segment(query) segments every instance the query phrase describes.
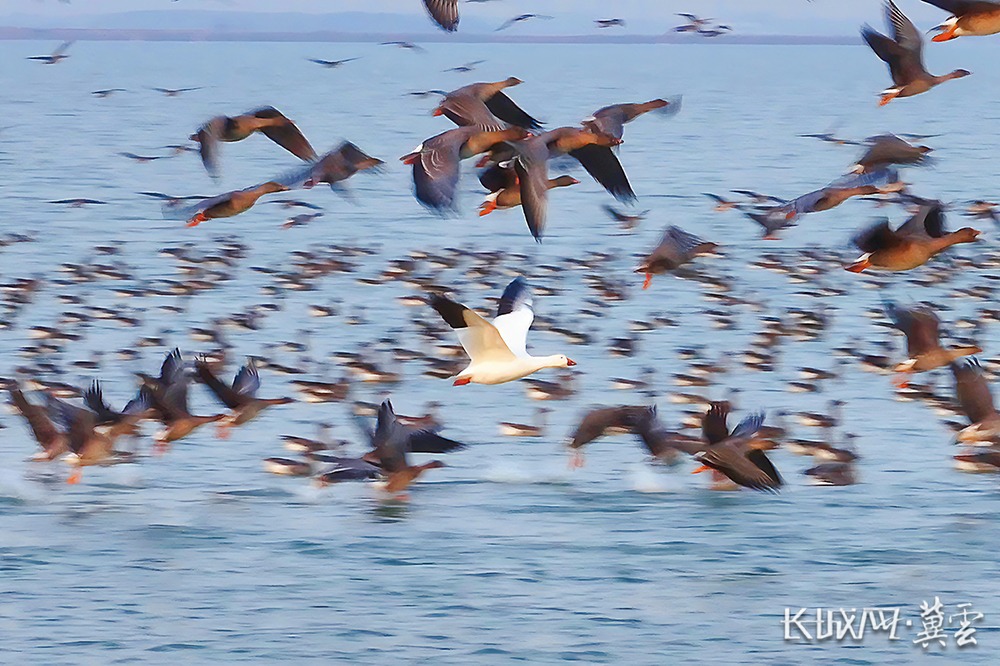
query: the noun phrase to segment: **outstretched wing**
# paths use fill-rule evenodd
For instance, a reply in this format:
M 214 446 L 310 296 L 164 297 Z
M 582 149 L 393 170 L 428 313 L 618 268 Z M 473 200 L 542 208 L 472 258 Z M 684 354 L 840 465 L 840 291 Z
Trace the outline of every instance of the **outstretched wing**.
M 235 377 L 233 383 L 233 389 L 237 395 L 247 397 L 253 397 L 256 393 L 260 386 L 260 379 L 258 371 L 252 357 L 239 371 Z
M 429 207 L 440 211 L 453 207 L 460 174 L 460 148 L 478 129 L 467 127 L 445 132 L 429 139 L 422 144 L 415 158 L 408 156 L 405 161 L 412 160 L 415 193 L 418 200 Z
M 888 220 L 882 220 L 863 230 L 854 236 L 853 242 L 862 252 L 869 253 L 884 249 L 888 249 L 899 245 L 904 242 L 890 227 Z
M 523 155 L 518 155 L 513 162 L 514 170 L 518 179 L 523 213 L 530 231 L 535 240 L 540 242 L 544 231 L 547 215 L 548 181 L 547 160 L 533 160 Z
M 910 308 L 900 307 L 891 302 L 885 305 L 886 312 L 892 321 L 893 325 L 905 335 L 907 340 L 907 353 L 912 359 L 927 352 L 939 348 L 939 320 L 933 312 L 925 308 Z
M 473 363 L 494 362 L 509 362 L 516 358 L 495 326 L 465 306 L 440 295 L 435 295 L 431 301 L 431 305 L 457 334 L 460 342 Z
M 425 7 L 434 21 L 443 29 L 450 32 L 456 31 L 460 20 L 458 6 L 458 0 L 424 0 Z
M 752 438 L 759 431 L 763 424 L 765 416 L 764 412 L 758 412 L 745 416 L 733 430 L 730 437 L 734 439 L 741 438 Z
M 215 121 L 211 121 L 200 128 L 194 138 L 199 142 L 199 153 L 204 167 L 209 175 L 214 179 L 218 179 L 220 171 L 219 166 L 219 143 L 217 133 L 217 129 Z
M 10 389 L 11 398 L 16 408 L 26 420 L 36 440 L 44 447 L 59 436 L 59 432 L 44 408 L 29 402 L 23 394 L 21 390 L 15 387 Z
M 162 385 L 167 385 L 172 384 L 182 377 L 184 373 L 184 363 L 179 348 L 174 348 L 165 358 L 161 366 L 159 379 Z
M 419 430 L 415 431 L 410 431 L 408 440 L 409 450 L 415 453 L 445 453 L 466 448 L 465 444 L 443 437 L 429 430 Z
M 967 357 L 954 362 L 951 367 L 955 377 L 955 385 L 956 397 L 963 412 L 972 424 L 978 423 L 996 414 L 992 395 L 987 382 L 983 375 L 983 369 L 976 357 Z
M 384 471 L 389 474 L 403 470 L 408 466 L 406 458 L 406 436 L 398 425 L 390 402 L 387 398 L 380 406 L 378 416 L 378 421 L 374 439 L 375 453 L 379 460 Z
M 501 90 L 485 101 L 486 107 L 498 118 L 508 123 L 530 130 L 536 130 L 542 127 L 541 122 L 532 117 L 524 111 L 505 94 Z
M 729 430 L 727 421 L 731 408 L 729 401 L 712 402 L 703 418 L 702 423 L 702 432 L 705 439 L 709 444 L 715 444 L 724 440 L 729 436 Z
M 263 127 L 260 131 L 274 142 L 297 157 L 305 161 L 315 161 L 318 156 L 309 142 L 293 122 L 281 113 L 272 107 L 265 107 L 251 112 L 255 117 L 263 119 L 281 119 L 280 124 Z
M 580 162 L 587 172 L 618 200 L 626 203 L 637 200 L 622 165 L 609 147 L 591 144 L 571 151 L 571 155 Z
M 199 378 L 225 406 L 231 409 L 235 409 L 241 406 L 245 401 L 245 397 L 219 379 L 211 370 L 205 361 L 200 359 L 195 362 L 196 372 Z
M 739 447 L 724 444 L 710 448 L 696 457 L 700 462 L 720 472 L 739 485 L 756 490 L 769 491 L 775 491 L 782 485 L 782 481 L 776 469 L 763 452 L 758 450 L 750 450 L 745 452 Z
M 493 321 L 493 325 L 497 330 L 509 349 L 515 356 L 526 357 L 526 337 L 533 320 L 532 301 L 530 289 L 526 280 L 522 277 L 518 277 L 510 283 L 504 292 L 500 300 L 497 317 Z
M 101 424 L 112 423 L 116 421 L 119 415 L 108 406 L 103 397 L 100 381 L 94 380 L 89 388 L 85 391 L 83 396 L 84 402 L 89 409 L 95 413 L 96 417 L 96 423 Z

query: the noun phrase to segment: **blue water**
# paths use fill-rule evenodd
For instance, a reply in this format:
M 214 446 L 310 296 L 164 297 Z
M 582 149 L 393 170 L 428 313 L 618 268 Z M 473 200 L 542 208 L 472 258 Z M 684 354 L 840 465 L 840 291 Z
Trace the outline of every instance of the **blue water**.
M 0 99 L 0 233 L 23 232 L 35 240 L 0 249 L 1 280 L 41 276 L 45 284 L 0 334 L 0 375 L 13 375 L 33 325 L 59 326 L 63 313 L 113 307 L 141 320 L 136 328 L 101 319 L 64 329 L 85 337 L 46 357 L 65 371 L 42 377 L 83 386 L 98 375 L 116 406 L 134 390 L 133 371 L 152 371 L 175 344 L 190 358 L 213 345 L 190 339 L 189 328 L 274 303 L 258 331 L 226 329 L 231 368 L 247 353 L 307 369 L 312 379 L 338 379 L 346 373 L 330 355 L 357 351 L 405 376 L 398 385 L 354 384 L 352 398 L 376 402 L 390 394 L 399 413 L 422 414 L 429 400 L 441 401 L 447 435 L 471 444 L 420 480 L 407 503 L 386 503 L 374 489 L 354 483 L 325 489 L 263 473 L 260 459 L 282 453 L 279 434 L 312 435 L 319 421 L 363 449 L 346 404 L 296 404 L 271 410 L 224 442 L 206 427 L 162 457 L 143 456 L 137 464 L 85 469 L 82 485 L 66 486 L 66 466 L 25 462 L 35 446 L 21 421 L 5 413 L 0 448 L 0 648 L 3 662 L 56 664 L 290 662 L 493 664 L 498 663 L 917 663 L 918 603 L 939 596 L 950 614 L 964 601 L 985 614 L 976 648 L 938 652 L 935 663 L 997 663 L 1000 584 L 995 574 L 1000 500 L 995 477 L 963 475 L 953 470 L 951 435 L 927 405 L 897 400 L 888 375 L 871 374 L 850 360 L 819 394 L 792 393 L 786 387 L 801 365 L 835 368 L 833 348 L 849 344 L 870 350 L 886 338 L 902 360 L 902 340 L 866 314 L 888 297 L 936 302 L 946 323 L 975 318 L 985 304 L 955 290 L 992 284 L 996 230 L 982 226 L 985 240 L 908 275 L 879 278 L 844 273 L 852 232 L 880 214 L 901 222 L 905 213 L 856 201 L 804 220 L 773 243 L 737 213 L 716 214 L 702 192 L 744 187 L 791 198 L 827 183 L 853 163 L 856 149 L 831 147 L 795 135 L 831 129 L 858 138 L 885 131 L 935 134 L 936 166 L 903 172 L 919 194 L 950 200 L 997 197 L 993 158 L 1000 136 L 996 50 L 987 43 L 963 40 L 927 49 L 932 72 L 967 67 L 975 75 L 879 110 L 875 94 L 888 84 L 885 68 L 861 47 L 431 45 L 424 54 L 361 44 L 216 44 L 76 43 L 67 62 L 51 68 L 21 58 L 48 51 L 50 43 L 2 42 L 4 95 Z M 550 126 L 575 123 L 605 104 L 683 93 L 683 111 L 674 118 L 645 117 L 628 126 L 620 155 L 648 217 L 633 233 L 621 232 L 599 209 L 609 199 L 592 180 L 552 194 L 547 239 L 536 246 L 517 210 L 477 218 L 478 184 L 466 164 L 458 218 L 438 219 L 417 205 L 399 156 L 450 125 L 429 115 L 434 103 L 404 93 L 513 76 L 526 80 L 510 96 Z M 661 419 L 675 425 L 682 416 L 670 393 L 695 391 L 716 399 L 739 387 L 739 410 L 822 411 L 831 397 L 846 400 L 843 429 L 858 435 L 860 484 L 845 488 L 810 487 L 801 473 L 812 461 L 778 450 L 771 455 L 788 483 L 779 495 L 710 492 L 691 466 L 651 467 L 630 438 L 607 438 L 589 446 L 587 467 L 571 472 L 561 446 L 588 405 L 648 402 L 644 395 L 610 390 L 610 377 L 635 377 L 654 367 Z M 516 273 L 553 292 L 535 297 L 537 319 L 592 336 L 588 345 L 537 329 L 528 344 L 535 354 L 565 353 L 577 361 L 574 398 L 553 405 L 544 439 L 499 437 L 499 421 L 531 422 L 536 408 L 520 384 L 460 387 L 424 375 L 424 361 L 395 361 L 394 347 L 441 357 L 443 351 L 419 336 L 416 322 L 437 321 L 433 311 L 398 301 L 423 289 L 402 278 L 369 285 L 395 260 L 447 248 L 505 253 L 502 261 L 467 260 L 447 271 L 421 261 L 414 274 L 451 287 L 464 302 L 482 309 Z M 353 202 L 319 188 L 301 196 L 325 208 L 325 216 L 303 228 L 280 230 L 286 211 L 264 202 L 242 216 L 187 230 L 136 191 L 210 195 L 260 182 L 296 166 L 294 159 L 261 137 L 223 146 L 224 182 L 213 185 L 192 154 L 136 165 L 116 153 L 165 154 L 213 114 L 239 112 L 270 103 L 295 120 L 321 152 L 347 138 L 388 163 L 383 174 L 361 174 L 349 182 Z M 699 262 L 704 273 L 727 280 L 734 326 L 719 330 L 707 314 L 712 286 L 660 275 L 646 293 L 631 269 L 669 223 L 721 244 L 723 256 Z M 784 608 L 896 606 L 915 624 L 896 643 L 874 634 L 855 647 L 782 641 Z M 789 307 L 822 313 L 831 323 L 816 340 L 783 339 L 773 372 L 751 371 L 740 358 L 767 316 L 786 316 Z M 312 290 L 261 291 L 279 282 L 256 267 L 295 273 L 293 251 L 361 247 L 371 254 L 348 257 L 357 269 L 314 280 Z M 215 255 L 232 241 L 248 248 L 232 266 L 202 264 L 215 288 L 190 297 L 121 294 L 121 287 L 160 290 L 188 277 L 162 248 L 189 246 L 192 256 Z M 696 344 L 728 370 L 704 390 L 675 386 L 672 375 L 688 368 L 676 350 Z M 820 275 L 806 282 L 749 265 L 765 252 Z M 63 263 L 118 266 L 128 278 L 72 281 Z M 591 285 L 596 274 L 625 286 L 627 300 L 605 302 Z M 290 394 L 289 377 L 264 371 L 262 395 Z M 609 356 L 610 339 L 632 334 L 639 343 L 631 358 Z M 988 323 L 976 332 L 986 360 L 996 357 L 998 331 Z M 67 197 L 101 198 L 110 205 L 69 210 L 46 202 Z M 630 323 L 660 316 L 678 324 L 633 334 Z M 204 388 L 194 387 L 191 402 L 200 414 L 217 408 Z M 362 59 L 328 71 L 304 59 L 354 57 Z M 472 74 L 444 74 L 443 69 L 480 58 L 488 61 Z M 205 88 L 173 99 L 150 90 L 153 86 Z M 313 319 L 307 306 L 333 304 L 337 317 Z M 99 374 L 70 365 L 101 352 Z M 279 350 L 283 341 L 308 341 L 305 354 Z M 920 378 L 948 393 L 947 372 Z M 90 90 L 128 88 L 110 99 L 92 99 Z M 122 252 L 109 258 L 93 248 L 111 243 Z M 122 361 L 115 352 L 131 347 L 141 358 Z M 59 294 L 79 295 L 85 305 L 65 305 Z M 821 436 L 787 418 L 798 436 Z M 827 260 L 804 259 L 804 248 L 817 249 Z M 144 336 L 161 336 L 162 344 L 136 346 Z M 611 255 L 592 267 L 594 251 Z

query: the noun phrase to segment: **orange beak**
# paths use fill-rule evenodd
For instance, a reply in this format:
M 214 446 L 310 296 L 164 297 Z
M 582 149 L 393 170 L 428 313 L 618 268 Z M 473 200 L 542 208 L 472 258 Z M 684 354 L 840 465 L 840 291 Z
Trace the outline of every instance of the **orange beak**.
M 570 367 L 575 366 L 578 364 L 576 362 L 571 359 L 567 359 L 567 366 Z

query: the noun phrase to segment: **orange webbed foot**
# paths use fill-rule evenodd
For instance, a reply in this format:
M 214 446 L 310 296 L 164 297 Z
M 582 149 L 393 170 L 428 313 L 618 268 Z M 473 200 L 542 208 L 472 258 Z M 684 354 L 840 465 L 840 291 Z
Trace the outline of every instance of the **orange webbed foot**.
M 882 107 L 886 105 L 894 99 L 895 99 L 898 93 L 888 93 L 882 95 L 878 104 L 879 107 Z
M 82 479 L 82 472 L 80 469 L 76 469 L 66 478 L 66 483 L 72 485 L 78 484 Z
M 933 42 L 942 42 L 949 41 L 958 37 L 956 33 L 957 25 L 954 25 L 946 30 L 933 36 L 932 39 Z
M 642 288 L 644 291 L 650 287 L 653 276 L 653 273 L 646 273 L 644 282 Z
M 871 265 L 869 261 L 863 260 L 864 261 L 859 261 L 845 267 L 845 270 L 855 273 L 861 273 L 867 268 Z

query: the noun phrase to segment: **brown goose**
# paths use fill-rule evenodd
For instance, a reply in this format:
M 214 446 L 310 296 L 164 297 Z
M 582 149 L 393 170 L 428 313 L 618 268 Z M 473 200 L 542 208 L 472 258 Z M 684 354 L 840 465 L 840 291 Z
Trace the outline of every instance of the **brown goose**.
M 570 463 L 571 467 L 581 467 L 585 464 L 582 448 L 587 444 L 607 434 L 625 434 L 634 432 L 636 427 L 646 413 L 656 408 L 644 406 L 618 406 L 593 409 L 585 414 L 572 435 L 568 445 L 572 455 Z
M 891 26 L 893 35 L 891 39 L 866 25 L 861 30 L 862 37 L 880 59 L 887 63 L 894 83 L 893 87 L 883 91 L 879 105 L 884 106 L 897 97 L 908 97 L 923 93 L 946 81 L 967 76 L 971 73 L 963 69 L 957 69 L 948 74 L 940 76 L 931 75 L 925 68 L 922 57 L 922 37 L 913 24 L 898 8 L 891 0 L 887 0 L 885 4 L 887 20 Z
M 678 460 L 680 454 L 685 453 L 692 456 L 705 449 L 705 444 L 701 438 L 695 437 L 666 429 L 658 419 L 655 408 L 651 408 L 641 415 L 634 430 L 648 451 L 656 460 L 670 464 L 675 464 Z
M 519 181 L 513 168 L 501 170 L 507 180 L 500 189 L 496 189 L 486 196 L 480 207 L 479 216 L 485 216 L 498 209 L 502 210 L 517 207 L 522 204 L 521 194 Z M 578 180 L 568 175 L 564 175 L 548 180 L 548 190 L 560 187 L 566 187 L 579 184 Z
M 95 380 L 84 393 L 83 398 L 86 405 L 95 415 L 95 426 L 107 426 L 109 435 L 113 438 L 122 435 L 135 436 L 139 434 L 138 424 L 149 409 L 148 397 L 140 391 L 137 396 L 128 402 L 121 412 L 112 409 L 104 399 L 100 382 Z
M 955 244 L 977 241 L 980 231 L 967 227 L 951 233 L 945 232 L 943 208 L 939 201 L 929 205 L 922 205 L 916 214 L 896 230 L 891 229 L 887 220 L 879 222 L 855 236 L 854 243 L 864 254 L 845 269 L 849 271 L 859 273 L 870 267 L 893 271 L 906 271 L 922 265 L 935 256 Z
M 624 170 L 611 148 L 621 142 L 605 134 L 597 134 L 581 128 L 563 127 L 527 139 L 515 144 L 516 155 L 512 163 L 519 183 L 524 215 L 530 231 L 535 239 L 540 242 L 544 231 L 547 215 L 547 201 L 549 188 L 548 163 L 550 158 L 568 154 L 578 160 L 590 174 L 610 193 L 621 201 L 631 201 L 636 198 Z
M 955 393 L 960 408 L 971 424 L 958 433 L 957 440 L 964 443 L 983 442 L 991 443 L 1000 438 L 1000 416 L 995 407 L 989 386 L 983 374 L 983 369 L 977 358 L 971 357 L 957 360 L 950 365 L 955 381 Z
M 541 123 L 522 110 L 502 90 L 524 83 L 514 76 L 502 81 L 477 83 L 464 86 L 448 93 L 432 114 L 436 116 L 444 115 L 460 126 L 477 126 L 481 129 L 490 130 L 504 129 L 504 122 L 529 130 L 541 129 Z
M 224 438 L 228 436 L 228 428 L 244 424 L 255 418 L 263 411 L 271 406 L 288 404 L 296 401 L 290 397 L 272 398 L 258 398 L 256 393 L 260 386 L 260 376 L 251 357 L 236 375 L 231 386 L 221 381 L 213 372 L 208 363 L 200 359 L 195 361 L 195 369 L 199 378 L 226 407 L 233 411 L 220 422 L 219 435 Z
M 619 223 L 621 228 L 625 230 L 632 230 L 649 214 L 649 210 L 642 211 L 634 214 L 618 210 L 608 204 L 602 206 L 611 219 Z
M 704 465 L 693 473 L 711 469 L 720 472 L 738 485 L 757 490 L 770 491 L 777 491 L 783 484 L 779 473 L 763 451 L 752 446 L 753 441 L 761 427 L 764 419 L 764 413 L 752 414 L 744 418 L 733 430 L 720 440 L 711 442 L 720 436 L 725 426 L 724 414 L 720 420 L 711 415 L 711 408 L 710 415 L 706 417 L 705 433 L 709 443 L 705 450 L 694 457 Z
M 657 99 L 642 103 L 634 103 L 618 104 L 604 107 L 594 112 L 592 116 L 582 121 L 582 125 L 594 132 L 608 135 L 619 140 L 623 138 L 624 125 L 651 111 L 659 110 L 661 114 L 666 113 L 673 114 L 680 110 L 680 97 L 671 100 Z
M 406 491 L 409 486 L 427 470 L 444 467 L 445 463 L 436 460 L 420 465 L 410 465 L 407 454 L 411 432 L 396 420 L 390 401 L 386 399 L 380 407 L 377 425 L 374 435 L 374 452 L 386 477 L 384 490 L 392 495 L 397 495 Z
M 242 213 L 252 208 L 261 197 L 270 193 L 288 191 L 290 187 L 274 181 L 269 181 L 262 184 L 241 190 L 232 191 L 206 200 L 197 205 L 193 210 L 197 211 L 187 221 L 186 227 L 194 227 L 207 220 L 212 219 L 231 217 Z
M 15 382 L 9 390 L 14 406 L 27 422 L 32 434 L 42 450 L 33 456 L 32 460 L 51 461 L 69 451 L 68 437 L 54 425 L 45 408 L 29 402 Z
M 376 169 L 383 164 L 382 160 L 367 155 L 351 142 L 345 142 L 336 149 L 327 153 L 311 166 L 303 187 L 309 189 L 320 183 L 327 183 L 335 192 L 338 188 L 338 184 L 361 171 L 369 169 Z
M 189 139 L 199 142 L 202 161 L 209 174 L 214 178 L 218 178 L 219 173 L 218 156 L 218 142 L 235 142 L 243 140 L 255 133 L 259 132 L 300 159 L 307 161 L 317 160 L 317 154 L 308 141 L 294 123 L 275 108 L 269 106 L 260 108 L 238 116 L 216 116 L 206 123 Z
M 893 134 L 884 134 L 869 138 L 869 147 L 853 167 L 851 171 L 855 173 L 870 173 L 895 164 L 906 165 L 920 164 L 926 161 L 928 153 L 932 151 L 930 147 L 919 145 L 914 145 Z
M 82 477 L 81 467 L 86 466 L 119 462 L 130 459 L 132 455 L 116 452 L 113 448 L 114 437 L 96 428 L 96 415 L 91 411 L 70 405 L 49 394 L 46 398 L 47 411 L 57 423 L 60 423 L 67 436 L 70 455 L 65 459 L 76 468 L 67 479 L 67 483 L 74 484 L 79 482 Z
M 412 425 L 406 422 L 407 417 L 393 413 L 395 421 L 405 434 L 406 438 L 404 445 L 405 450 L 410 453 L 425 453 L 442 454 L 465 449 L 466 445 L 438 434 L 441 426 L 436 424 L 430 426 Z M 356 424 L 365 436 L 368 443 L 372 448 L 360 458 L 374 464 L 379 464 L 379 455 L 377 449 L 377 420 L 376 429 L 372 428 L 368 419 L 363 416 L 355 414 L 355 420 Z M 382 405 L 378 405 L 376 416 L 382 411 Z
M 803 473 L 811 478 L 816 485 L 833 486 L 846 486 L 856 484 L 855 465 L 850 462 L 826 462 L 807 469 Z
M 894 327 L 906 335 L 908 360 L 897 364 L 894 370 L 898 373 L 912 373 L 928 371 L 950 364 L 960 358 L 982 352 L 980 347 L 959 347 L 951 349 L 943 349 L 940 344 L 939 319 L 928 307 L 904 308 L 888 302 L 885 309 Z M 906 386 L 904 381 L 900 386 Z
M 931 39 L 935 42 L 942 42 L 951 40 L 961 36 L 983 36 L 997 34 L 1000 30 L 1000 3 L 984 0 L 922 0 L 952 14 L 946 21 L 933 29 L 941 31 Z
M 640 264 L 633 272 L 645 274 L 644 290 L 649 288 L 653 275 L 672 271 L 689 262 L 699 255 L 714 252 L 718 246 L 714 243 L 705 241 L 675 226 L 669 226 L 665 232 L 659 244 Z
M 499 143 L 521 139 L 527 135 L 527 131 L 521 128 L 512 128 L 485 132 L 477 126 L 466 126 L 444 132 L 425 141 L 410 153 L 400 158 L 403 164 L 412 165 L 416 199 L 427 207 L 439 211 L 455 210 L 455 195 L 460 175 L 460 161 L 490 150 Z
M 222 420 L 226 414 L 217 414 L 209 416 L 198 416 L 190 414 L 187 398 L 189 380 L 179 350 L 175 349 L 168 356 L 161 368 L 161 374 L 158 379 L 142 375 L 143 383 L 141 389 L 145 394 L 150 406 L 155 410 L 165 427 L 153 437 L 161 447 L 184 437 L 203 425 Z

